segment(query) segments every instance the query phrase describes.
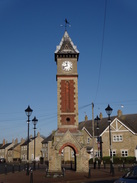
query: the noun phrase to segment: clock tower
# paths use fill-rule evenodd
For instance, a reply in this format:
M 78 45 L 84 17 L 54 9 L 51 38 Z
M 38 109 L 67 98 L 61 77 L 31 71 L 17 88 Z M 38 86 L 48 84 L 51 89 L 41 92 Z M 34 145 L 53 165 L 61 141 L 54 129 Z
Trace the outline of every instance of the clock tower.
M 55 59 L 57 66 L 57 73 L 56 77 L 57 83 L 57 102 L 58 126 L 58 131 L 61 132 L 66 132 L 68 129 L 71 133 L 77 131 L 78 127 L 78 82 L 77 63 L 79 55 L 79 52 L 76 47 L 73 43 L 68 34 L 66 30 L 64 34 L 60 43 L 57 47 L 55 53 Z
M 73 43 L 69 36 L 66 30 L 60 43 L 57 47 L 55 53 L 55 59 L 57 66 L 57 72 L 56 76 L 57 84 L 57 113 L 58 117 L 57 121 L 58 125 L 57 130 L 52 133 L 52 141 L 50 141 L 48 146 L 49 150 L 48 149 L 49 157 L 49 171 L 53 172 L 62 171 L 62 160 L 66 157 L 68 161 L 73 159 L 74 165 L 74 170 L 78 172 L 83 172 L 81 171 L 88 172 L 89 170 L 89 159 L 90 157 L 86 149 L 83 131 L 78 129 L 79 125 L 78 120 L 78 82 L 77 63 L 79 55 L 79 52 L 76 47 Z M 73 157 L 69 156 L 73 153 Z

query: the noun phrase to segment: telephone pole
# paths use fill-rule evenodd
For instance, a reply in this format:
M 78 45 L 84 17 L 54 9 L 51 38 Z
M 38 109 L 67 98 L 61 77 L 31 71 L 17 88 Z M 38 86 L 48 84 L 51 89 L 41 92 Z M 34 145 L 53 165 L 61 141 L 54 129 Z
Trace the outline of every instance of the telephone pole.
M 93 165 L 95 162 L 94 149 L 94 103 L 92 103 L 92 127 L 93 137 L 92 141 L 93 139 Z

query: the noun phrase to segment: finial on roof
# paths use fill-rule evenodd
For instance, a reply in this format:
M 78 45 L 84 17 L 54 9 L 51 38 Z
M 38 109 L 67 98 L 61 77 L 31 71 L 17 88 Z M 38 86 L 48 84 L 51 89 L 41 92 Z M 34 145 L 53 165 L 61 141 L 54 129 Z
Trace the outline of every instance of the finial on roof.
M 65 31 L 67 31 L 67 24 L 70 28 L 71 26 L 67 19 L 65 19 L 65 25 L 64 26 L 62 25 L 59 26 L 65 27 Z

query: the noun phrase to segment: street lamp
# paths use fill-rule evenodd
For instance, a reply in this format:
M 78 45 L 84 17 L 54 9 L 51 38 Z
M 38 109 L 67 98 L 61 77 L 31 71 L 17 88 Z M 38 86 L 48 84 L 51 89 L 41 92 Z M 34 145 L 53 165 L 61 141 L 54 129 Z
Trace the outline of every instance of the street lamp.
M 38 121 L 38 120 L 35 116 L 32 120 L 34 127 L 34 171 L 35 169 L 35 150 L 36 146 L 35 142 L 36 134 L 36 125 Z
M 95 119 L 96 122 L 97 120 L 97 124 L 96 128 L 97 132 L 97 136 L 98 150 L 98 158 L 100 158 L 100 153 L 99 148 L 100 150 L 100 144 L 99 131 L 99 123 L 100 117 L 99 119 L 98 114 Z
M 108 116 L 109 130 L 109 136 L 110 150 L 110 173 L 113 173 L 113 164 L 112 166 L 113 160 L 112 151 L 111 138 L 111 132 L 110 125 L 111 121 L 110 116 L 113 110 L 110 106 L 109 104 L 108 106 L 105 110 Z
M 28 136 L 27 149 L 27 175 L 29 175 L 29 127 L 30 119 L 29 119 L 33 111 L 30 107 L 29 104 L 26 110 L 25 108 L 25 112 L 28 117 L 27 124 L 28 122 Z

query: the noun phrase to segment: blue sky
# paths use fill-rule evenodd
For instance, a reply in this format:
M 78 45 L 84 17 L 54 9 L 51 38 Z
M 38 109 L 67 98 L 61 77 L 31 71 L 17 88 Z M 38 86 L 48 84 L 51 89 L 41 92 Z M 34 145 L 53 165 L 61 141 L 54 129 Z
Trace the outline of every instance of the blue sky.
M 137 0 L 107 0 L 105 24 L 104 25 L 105 6 L 106 0 L 68 0 L 0 0 L 0 105 L 0 143 L 4 138 L 10 142 L 14 137 L 20 139 L 27 136 L 27 117 L 24 111 L 29 104 L 33 111 L 31 119 L 35 116 L 38 118 L 37 131 L 46 136 L 53 130 L 57 129 L 57 89 L 56 74 L 57 68 L 54 59 L 54 53 L 61 40 L 64 33 L 64 27 L 60 27 L 60 24 L 64 24 L 64 19 L 67 18 L 71 25 L 67 30 L 69 35 L 73 42 L 77 47 L 80 53 L 78 64 L 78 89 L 79 121 L 83 121 L 86 113 L 91 120 L 92 116 L 92 107 L 88 104 L 94 103 L 94 117 L 102 111 L 104 118 L 106 115 L 105 109 L 109 103 L 113 110 L 112 115 L 116 115 L 118 109 L 122 109 L 123 114 L 129 114 L 137 112 L 137 30 Z M 30 123 L 30 134 L 33 134 L 33 125 Z

